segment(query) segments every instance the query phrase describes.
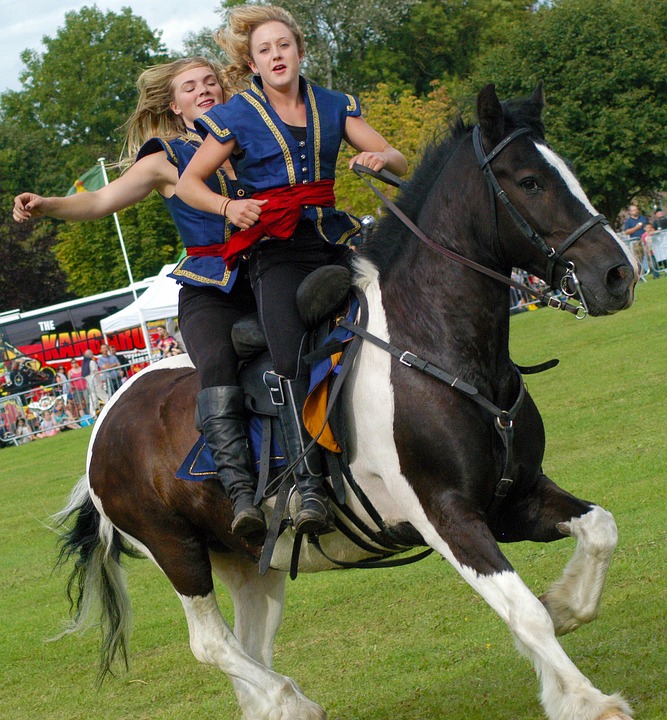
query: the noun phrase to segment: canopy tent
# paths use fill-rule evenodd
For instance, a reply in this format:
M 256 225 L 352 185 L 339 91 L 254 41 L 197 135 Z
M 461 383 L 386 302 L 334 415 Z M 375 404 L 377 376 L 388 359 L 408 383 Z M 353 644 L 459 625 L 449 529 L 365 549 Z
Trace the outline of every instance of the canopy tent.
M 166 275 L 176 267 L 176 263 L 164 266 L 156 278 L 148 288 L 137 300 L 116 313 L 101 320 L 100 326 L 104 335 L 139 326 L 142 318 L 144 322 L 169 319 L 178 316 L 178 296 L 180 285 Z M 141 318 L 139 313 L 141 309 Z

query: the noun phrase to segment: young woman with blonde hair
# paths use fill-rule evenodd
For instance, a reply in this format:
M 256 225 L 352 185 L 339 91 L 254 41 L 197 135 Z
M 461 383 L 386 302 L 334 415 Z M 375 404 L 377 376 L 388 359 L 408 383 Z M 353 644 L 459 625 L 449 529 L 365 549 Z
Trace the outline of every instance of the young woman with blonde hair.
M 240 87 L 226 76 L 222 65 L 201 57 L 194 57 L 148 68 L 138 79 L 139 98 L 136 109 L 126 124 L 125 165 L 130 165 L 119 178 L 98 191 L 80 193 L 66 197 L 44 197 L 31 193 L 22 193 L 15 198 L 13 216 L 19 222 L 45 215 L 71 221 L 93 220 L 139 202 L 155 189 L 161 194 L 187 249 L 217 245 L 230 237 L 231 229 L 220 208 L 233 197 L 242 197 L 244 190 L 219 166 L 213 169 L 206 188 L 217 198 L 217 206 L 210 212 L 202 212 L 187 205 L 175 195 L 175 187 L 181 174 L 201 144 L 201 139 L 194 130 L 195 121 L 202 113 L 227 100 Z M 235 515 L 232 532 L 253 542 L 262 542 L 266 530 L 263 513 L 254 506 L 255 479 L 243 422 L 243 393 L 237 382 L 238 360 L 231 341 L 231 327 L 238 318 L 256 309 L 244 264 L 229 272 L 223 260 L 217 255 L 188 255 L 171 274 L 182 286 L 179 296 L 179 327 L 187 349 L 199 375 L 202 388 L 197 397 L 199 423 L 214 457 L 222 484 L 233 504 Z
M 290 463 L 296 463 L 295 481 L 302 498 L 302 509 L 294 519 L 295 531 L 321 533 L 333 529 L 317 448 L 303 455 L 308 438 L 300 415 L 309 380 L 300 363 L 300 349 L 306 330 L 296 308 L 296 290 L 302 279 L 315 269 L 342 261 L 346 241 L 361 229 L 358 220 L 335 208 L 334 186 L 336 161 L 343 139 L 359 152 L 349 163 L 358 163 L 377 171 L 384 167 L 400 176 L 408 170 L 405 157 L 364 121 L 356 97 L 315 86 L 299 74 L 305 51 L 304 36 L 291 15 L 281 7 L 247 5 L 231 9 L 227 25 L 215 37 L 229 59 L 228 73 L 237 80 L 253 73 L 252 85 L 229 102 L 205 112 L 195 125 L 208 134 L 175 189 L 186 202 L 204 211 L 215 212 L 220 200 L 205 185 L 217 166 L 230 160 L 240 181 L 252 194 L 252 198 L 226 201 L 223 211 L 238 229 L 227 243 L 209 251 L 221 253 L 230 269 L 243 257 L 249 257 L 251 282 L 276 373 L 265 376 L 274 396 L 283 399 L 277 406 Z

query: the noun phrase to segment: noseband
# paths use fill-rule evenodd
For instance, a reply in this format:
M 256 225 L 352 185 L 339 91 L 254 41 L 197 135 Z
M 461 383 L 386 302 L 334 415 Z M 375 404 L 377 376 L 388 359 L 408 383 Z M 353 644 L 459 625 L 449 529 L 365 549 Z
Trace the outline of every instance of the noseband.
M 552 286 L 554 268 L 559 264 L 566 268 L 560 282 L 561 291 L 570 298 L 576 294 L 585 314 L 589 313 L 575 270 L 573 261 L 566 261 L 562 256 L 570 246 L 596 224 L 609 225 L 607 219 L 601 214 L 591 217 L 576 230 L 556 249 L 548 246 L 544 240 L 530 225 L 512 203 L 498 182 L 491 168 L 491 163 L 499 153 L 518 137 L 532 130 L 526 127 L 517 129 L 505 138 L 487 155 L 484 150 L 481 129 L 477 124 L 473 130 L 473 145 L 479 166 L 483 173 L 488 187 L 493 220 L 494 244 L 497 250 L 500 251 L 500 245 L 495 197 L 499 199 L 520 231 L 535 247 L 547 257 L 547 266 L 544 279 L 548 286 Z

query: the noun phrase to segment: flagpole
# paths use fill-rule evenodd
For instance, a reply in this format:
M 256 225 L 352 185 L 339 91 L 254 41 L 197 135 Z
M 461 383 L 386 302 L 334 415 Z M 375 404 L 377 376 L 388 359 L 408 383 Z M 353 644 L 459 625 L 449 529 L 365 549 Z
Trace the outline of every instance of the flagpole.
M 153 362 L 152 347 L 150 335 L 144 319 L 142 310 L 139 304 L 133 277 L 118 216 L 115 211 L 113 215 L 126 268 L 129 279 L 131 289 L 136 306 L 146 346 L 149 364 Z M 109 184 L 108 178 L 105 165 L 105 158 L 97 158 L 101 168 L 105 185 Z

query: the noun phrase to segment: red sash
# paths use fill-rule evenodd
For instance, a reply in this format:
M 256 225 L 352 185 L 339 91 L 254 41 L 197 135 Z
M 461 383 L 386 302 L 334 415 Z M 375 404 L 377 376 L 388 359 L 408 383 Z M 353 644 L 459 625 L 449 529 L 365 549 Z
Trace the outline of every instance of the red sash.
M 292 236 L 301 217 L 303 205 L 313 205 L 331 207 L 335 205 L 334 180 L 322 180 L 311 183 L 293 186 L 286 186 L 257 193 L 252 198 L 259 200 L 267 199 L 269 202 L 264 205 L 257 223 L 247 230 L 234 232 L 227 243 L 186 247 L 187 256 L 222 256 L 229 270 L 236 268 L 239 257 L 264 236 L 280 239 L 288 239 Z

